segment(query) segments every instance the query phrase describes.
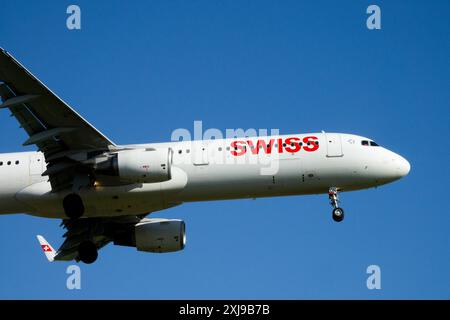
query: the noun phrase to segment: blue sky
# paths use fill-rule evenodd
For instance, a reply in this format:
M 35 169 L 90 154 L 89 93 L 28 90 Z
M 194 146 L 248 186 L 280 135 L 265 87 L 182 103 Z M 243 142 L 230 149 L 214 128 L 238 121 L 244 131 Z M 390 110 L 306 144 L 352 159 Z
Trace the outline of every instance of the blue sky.
M 381 188 L 341 194 L 347 218 L 339 225 L 332 221 L 326 195 L 212 202 L 189 204 L 154 214 L 161 217 L 184 219 L 187 223 L 188 241 L 185 251 L 165 255 L 147 254 L 128 248 L 109 245 L 100 252 L 99 260 L 93 265 L 82 265 L 82 290 L 66 289 L 66 268 L 70 263 L 47 263 L 34 236 L 43 233 L 54 246 L 60 245 L 63 232 L 58 221 L 22 215 L 0 216 L 0 240 L 3 256 L 0 266 L 0 298 L 54 298 L 59 299 L 106 298 L 167 299 L 262 298 L 266 299 L 423 298 L 450 298 L 450 215 L 448 211 L 450 74 L 450 2 L 435 1 L 136 1 L 131 4 L 120 1 L 7 1 L 2 3 L 0 26 L 0 44 L 113 141 L 122 144 L 167 141 L 175 128 L 192 128 L 194 120 L 202 120 L 205 128 L 279 128 L 282 133 L 315 132 L 320 130 L 353 133 L 367 136 L 407 158 L 413 167 L 408 177 Z M 4 109 L 0 114 L 0 153 L 33 149 L 21 147 L 26 135 Z M 371 31 L 366 28 L 366 7 L 371 4 L 380 5 L 382 14 L 382 30 Z M 66 27 L 66 7 L 72 3 L 79 4 L 82 13 L 81 30 L 70 31 Z M 382 274 L 382 290 L 368 290 L 366 268 L 373 264 L 380 265 Z

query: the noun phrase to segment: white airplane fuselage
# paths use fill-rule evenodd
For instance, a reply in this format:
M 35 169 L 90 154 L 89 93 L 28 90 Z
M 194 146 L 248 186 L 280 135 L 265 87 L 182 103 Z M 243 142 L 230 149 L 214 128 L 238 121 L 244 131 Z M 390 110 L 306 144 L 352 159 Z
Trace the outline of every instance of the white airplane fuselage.
M 379 186 L 396 180 L 408 174 L 410 167 L 409 162 L 399 155 L 380 146 L 363 145 L 362 141 L 372 141 L 367 138 L 350 134 L 322 133 L 296 134 L 279 136 L 173 142 L 138 145 L 128 145 L 123 147 L 137 149 L 151 149 L 168 148 L 172 150 L 171 169 L 171 179 L 163 182 L 145 183 L 125 183 L 119 186 L 108 186 L 108 184 L 95 183 L 94 187 L 81 189 L 79 193 L 86 207 L 84 217 L 105 217 L 144 214 L 175 206 L 185 202 L 327 193 L 330 187 L 335 187 L 342 191 L 358 190 Z M 47 176 L 41 176 L 46 169 L 44 154 L 38 152 L 0 154 L 0 214 L 22 213 L 51 218 L 66 218 L 62 205 L 62 200 L 69 192 L 53 192 Z

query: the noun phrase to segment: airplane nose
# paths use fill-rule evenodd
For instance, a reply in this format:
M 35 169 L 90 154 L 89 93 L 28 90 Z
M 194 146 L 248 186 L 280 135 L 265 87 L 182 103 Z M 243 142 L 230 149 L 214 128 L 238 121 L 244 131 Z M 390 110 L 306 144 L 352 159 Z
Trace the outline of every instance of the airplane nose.
M 392 182 L 402 178 L 409 174 L 411 167 L 410 163 L 403 157 L 391 151 L 386 149 L 380 151 L 381 157 L 373 157 L 373 161 L 372 159 L 367 160 L 368 165 L 365 166 L 366 173 L 368 178 L 376 177 L 376 182 L 379 184 L 383 184 Z
M 409 162 L 404 158 L 400 156 L 398 156 L 397 163 L 397 171 L 399 176 L 402 177 L 407 176 L 410 171 L 411 167 Z

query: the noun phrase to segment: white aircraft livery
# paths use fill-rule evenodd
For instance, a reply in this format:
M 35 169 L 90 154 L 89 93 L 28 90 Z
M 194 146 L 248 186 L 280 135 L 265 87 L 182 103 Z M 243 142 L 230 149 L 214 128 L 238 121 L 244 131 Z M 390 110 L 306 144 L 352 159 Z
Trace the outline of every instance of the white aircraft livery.
M 332 207 L 332 218 L 338 222 L 344 219 L 344 211 L 339 205 L 338 192 L 376 187 L 397 180 L 409 173 L 411 165 L 403 157 L 380 146 L 371 139 L 351 134 L 321 132 L 315 133 L 172 142 L 135 145 L 117 145 L 102 134 L 41 82 L 5 50 L 0 49 L 0 109 L 8 109 L 28 135 L 24 145 L 36 145 L 38 152 L 0 153 L 0 214 L 23 213 L 41 217 L 62 219 L 65 231 L 63 244 L 57 251 L 40 235 L 36 236 L 49 262 L 74 260 L 92 264 L 97 258 L 99 249 L 111 242 L 117 245 L 135 247 L 138 251 L 161 253 L 183 250 L 186 241 L 185 224 L 182 220 L 145 217 L 150 213 L 177 206 L 186 202 L 312 194 L 327 194 Z

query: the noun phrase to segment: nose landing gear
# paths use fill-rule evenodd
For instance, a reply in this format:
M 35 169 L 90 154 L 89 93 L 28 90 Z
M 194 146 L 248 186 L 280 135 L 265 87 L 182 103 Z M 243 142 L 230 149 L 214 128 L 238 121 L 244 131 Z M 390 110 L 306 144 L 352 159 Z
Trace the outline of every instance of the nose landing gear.
M 333 208 L 332 215 L 333 220 L 337 222 L 341 222 L 344 218 L 344 210 L 340 207 L 339 206 L 339 202 L 338 191 L 336 187 L 330 187 L 329 190 L 328 195 L 330 200 L 330 204 L 331 204 Z

